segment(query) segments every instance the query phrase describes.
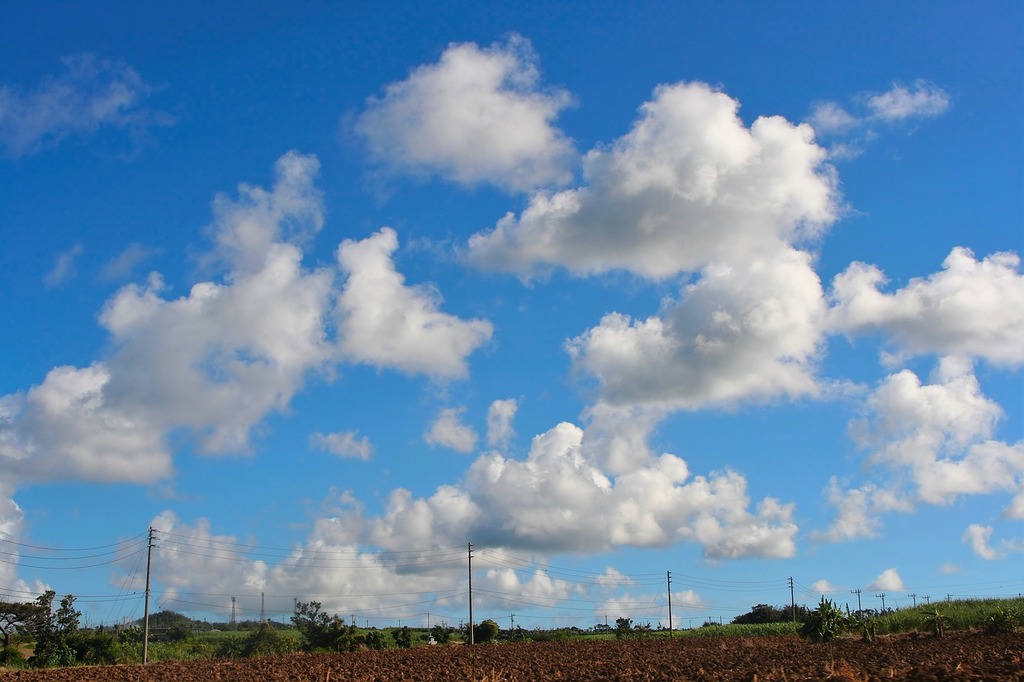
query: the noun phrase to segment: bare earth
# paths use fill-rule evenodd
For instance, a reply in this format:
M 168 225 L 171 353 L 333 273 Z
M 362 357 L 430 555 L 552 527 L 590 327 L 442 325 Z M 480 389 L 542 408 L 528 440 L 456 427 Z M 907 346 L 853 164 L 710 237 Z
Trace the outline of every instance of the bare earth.
M 304 654 L 243 660 L 163 663 L 0 673 L 0 681 L 164 681 L 169 682 L 248 681 L 390 682 L 398 680 L 469 680 L 480 682 L 555 680 L 587 681 L 592 680 L 794 681 L 799 680 L 1024 680 L 1024 632 L 997 636 L 954 632 L 941 639 L 913 634 L 880 638 L 872 644 L 849 638 L 830 645 L 809 643 L 796 638 L 696 639 L 546 643 L 437 647 L 420 647 L 410 650 L 367 651 L 345 654 Z

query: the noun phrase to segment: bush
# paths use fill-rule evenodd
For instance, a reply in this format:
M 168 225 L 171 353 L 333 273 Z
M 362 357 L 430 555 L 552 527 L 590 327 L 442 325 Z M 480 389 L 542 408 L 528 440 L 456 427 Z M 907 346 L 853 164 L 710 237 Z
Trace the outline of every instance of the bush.
M 832 642 L 848 630 L 858 625 L 858 621 L 851 615 L 838 607 L 835 603 L 822 597 L 818 607 L 808 615 L 807 619 L 801 627 L 799 633 L 803 637 L 814 642 Z
M 1000 634 L 1005 634 L 1013 632 L 1021 620 L 1020 614 L 1011 609 L 1000 608 L 988 615 L 984 622 L 984 632 L 991 635 Z

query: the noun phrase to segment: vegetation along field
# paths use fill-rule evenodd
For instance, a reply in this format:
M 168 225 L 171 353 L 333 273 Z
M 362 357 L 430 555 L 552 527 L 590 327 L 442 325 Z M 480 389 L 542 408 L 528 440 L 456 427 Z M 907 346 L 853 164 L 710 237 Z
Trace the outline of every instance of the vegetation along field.
M 815 610 L 797 613 L 800 622 L 755 622 L 762 618 L 783 616 L 787 610 L 760 605 L 726 625 L 711 625 L 672 633 L 620 618 L 615 627 L 548 631 L 502 631 L 492 619 L 475 624 L 473 646 L 467 645 L 468 632 L 438 625 L 430 629 L 360 629 L 322 610 L 317 602 L 298 603 L 290 625 L 270 622 L 222 625 L 239 629 L 225 630 L 166 611 L 153 616 L 148 665 L 139 664 L 142 643 L 138 627 L 101 631 L 76 628 L 73 602 L 64 601 L 50 616 L 11 628 L 14 610 L 6 603 L 2 680 L 122 680 L 126 681 L 173 680 L 475 680 L 483 682 L 510 680 L 879 680 L 883 679 L 1018 680 L 1024 676 L 1024 599 L 949 602 L 876 614 L 853 614 L 823 599 Z M 39 617 L 42 608 L 27 616 Z

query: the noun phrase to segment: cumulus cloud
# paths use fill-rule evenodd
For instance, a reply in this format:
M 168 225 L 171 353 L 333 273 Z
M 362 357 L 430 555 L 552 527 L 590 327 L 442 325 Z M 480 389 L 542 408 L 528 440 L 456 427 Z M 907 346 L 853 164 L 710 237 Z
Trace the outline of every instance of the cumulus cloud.
M 368 98 L 366 108 L 355 123 L 356 132 L 366 141 L 371 159 L 397 172 L 434 173 L 465 186 L 488 182 L 510 190 L 526 190 L 552 183 L 562 184 L 571 178 L 570 165 L 575 157 L 572 142 L 552 125 L 559 112 L 571 102 L 568 94 L 560 89 L 541 88 L 537 57 L 525 38 L 515 36 L 484 49 L 472 43 L 452 44 L 444 51 L 439 62 L 418 67 L 405 80 L 387 85 L 382 96 Z
M 346 359 L 382 367 L 391 367 L 410 373 L 424 373 L 438 378 L 466 376 L 466 357 L 491 338 L 493 327 L 489 321 L 476 319 L 466 321 L 440 311 L 440 294 L 427 286 L 413 287 L 404 285 L 404 278 L 395 268 L 391 255 L 398 247 L 397 235 L 393 229 L 384 228 L 362 241 L 346 240 L 337 248 L 338 261 L 347 278 L 337 304 L 340 352 Z
M 982 394 L 969 362 L 954 358 L 943 358 L 933 374 L 931 384 L 923 384 L 913 372 L 905 370 L 889 376 L 867 400 L 868 416 L 851 424 L 851 433 L 856 443 L 869 452 L 868 466 L 885 470 L 910 488 L 918 501 L 930 504 L 949 504 L 962 495 L 991 493 L 1004 490 L 1018 491 L 1024 481 L 1024 443 L 1009 444 L 991 439 L 996 424 L 1003 415 L 1001 407 Z
M 200 282 L 186 296 L 168 300 L 162 297 L 163 283 L 154 276 L 146 286 L 129 285 L 106 304 L 100 320 L 112 335 L 116 351 L 108 362 L 112 382 L 104 392 L 119 404 L 142 405 L 151 420 L 166 427 L 187 426 L 200 435 L 203 447 L 210 452 L 246 451 L 251 428 L 271 411 L 285 408 L 310 371 L 323 367 L 333 353 L 323 325 L 331 304 L 333 274 L 327 270 L 305 271 L 300 245 L 308 232 L 320 230 L 323 215 L 320 194 L 311 186 L 319 166 L 315 158 L 289 153 L 276 164 L 276 181 L 273 190 L 242 186 L 238 201 L 220 195 L 215 203 L 216 221 L 211 227 L 217 247 L 216 257 L 232 265 L 224 283 Z
M 975 555 L 988 561 L 992 561 L 1005 559 L 1011 553 L 1024 553 L 1024 540 L 1002 540 L 996 548 L 991 545 L 991 539 L 995 529 L 991 526 L 976 524 L 971 524 L 965 531 L 962 537 L 962 541 L 970 546 Z
M 487 444 L 492 447 L 506 447 L 514 434 L 512 423 L 518 408 L 517 401 L 513 399 L 494 400 L 488 409 L 487 420 Z
M 953 249 L 943 263 L 943 270 L 927 277 L 913 279 L 904 287 L 890 294 L 878 290 L 886 281 L 884 274 L 876 267 L 856 262 L 834 279 L 830 296 L 833 304 L 830 314 L 832 328 L 849 334 L 861 334 L 877 330 L 891 339 L 900 355 L 935 353 L 944 355 L 957 354 L 983 358 L 996 364 L 1018 366 L 1024 362 L 1024 277 L 1020 272 L 1020 258 L 1013 253 L 995 253 L 979 261 L 969 249 L 959 247 Z
M 472 452 L 475 448 L 478 437 L 476 431 L 471 427 L 461 422 L 461 417 L 464 412 L 464 408 L 450 408 L 442 410 L 423 439 L 432 446 L 440 445 L 464 453 Z
M 813 395 L 819 390 L 814 375 L 826 308 L 820 282 L 810 264 L 810 255 L 790 248 L 748 261 L 707 266 L 698 282 L 685 287 L 678 301 L 666 301 L 659 316 L 637 321 L 617 312 L 606 315 L 598 325 L 567 343 L 575 368 L 598 379 L 602 400 L 615 404 L 650 404 L 670 408 L 695 409 L 710 405 L 731 404 L 742 400 Z
M 844 591 L 842 589 L 836 586 L 826 579 L 821 579 L 814 582 L 809 586 L 812 593 L 822 595 L 831 594 Z
M 900 591 L 904 590 L 904 583 L 896 568 L 888 568 L 867 585 L 867 589 L 872 590 L 879 590 Z
M 0 84 L 0 142 L 11 156 L 16 157 L 34 153 L 70 137 L 84 137 L 95 134 L 102 128 L 126 129 L 135 137 L 155 126 L 170 125 L 174 120 L 169 115 L 150 111 L 143 104 L 153 90 L 132 67 L 121 61 L 103 60 L 89 54 L 80 54 L 63 58 L 64 72 L 44 79 L 37 87 L 26 91 L 8 84 Z
M 372 445 L 367 437 L 360 438 L 356 431 L 326 433 L 312 433 L 309 440 L 312 447 L 334 454 L 344 459 L 356 459 L 367 461 L 371 458 L 373 451 Z
M 531 551 L 607 551 L 622 547 L 660 547 L 681 541 L 700 543 L 707 559 L 792 556 L 795 550 L 792 506 L 766 497 L 752 511 L 744 477 L 732 471 L 719 471 L 707 476 L 691 476 L 687 463 L 672 454 L 663 454 L 612 479 L 586 456 L 583 429 L 565 422 L 535 437 L 526 460 L 511 459 L 494 452 L 477 457 L 458 486 L 442 486 L 428 498 L 414 498 L 408 490 L 394 490 L 385 514 L 372 521 L 372 540 L 396 549 L 431 536 L 437 544 L 457 543 L 471 536 L 489 544 Z
M 492 230 L 474 235 L 468 242 L 468 259 L 478 266 L 530 276 L 560 266 L 580 275 L 622 269 L 644 277 L 658 279 L 700 269 L 710 262 L 734 259 L 740 253 L 757 253 L 783 242 L 817 235 L 835 220 L 837 196 L 834 174 L 823 162 L 825 151 L 816 145 L 810 126 L 794 125 L 779 117 L 760 117 L 748 129 L 737 114 L 739 102 L 701 82 L 659 86 L 629 133 L 607 149 L 598 147 L 585 155 L 585 186 L 553 193 L 533 193 L 528 206 L 519 216 L 508 214 Z
M 7 476 L 38 480 L 60 479 L 150 482 L 173 474 L 168 434 L 181 428 L 196 436 L 201 452 L 241 454 L 250 450 L 250 433 L 268 414 L 285 409 L 312 373 L 331 373 L 338 357 L 440 378 L 466 375 L 466 356 L 491 336 L 491 324 L 480 320 L 465 321 L 438 311 L 436 293 L 407 287 L 389 259 L 398 239 L 387 229 L 362 242 L 344 242 L 339 249 L 340 261 L 348 277 L 343 290 L 336 290 L 337 272 L 330 268 L 308 269 L 303 266 L 303 249 L 322 228 L 324 217 L 322 197 L 314 182 L 320 165 L 315 157 L 289 152 L 277 161 L 271 189 L 241 184 L 237 198 L 220 195 L 214 200 L 214 220 L 207 230 L 214 248 L 204 256 L 207 266 L 224 266 L 223 280 L 197 282 L 187 294 L 173 298 L 156 272 L 143 284 L 126 285 L 106 302 L 98 319 L 111 337 L 105 359 L 83 368 L 64 366 L 51 370 L 40 384 L 26 391 L 0 397 L 0 468 Z M 363 456 L 369 443 L 353 440 L 348 451 Z M 331 319 L 339 319 L 338 338 L 331 338 Z

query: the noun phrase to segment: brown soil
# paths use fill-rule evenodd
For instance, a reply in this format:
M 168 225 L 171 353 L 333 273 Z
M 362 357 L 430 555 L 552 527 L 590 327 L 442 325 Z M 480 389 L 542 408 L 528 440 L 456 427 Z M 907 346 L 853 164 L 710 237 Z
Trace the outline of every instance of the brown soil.
M 345 654 L 305 654 L 244 660 L 154 663 L 147 666 L 111 666 L 0 673 L 0 682 L 85 681 L 165 682 L 231 681 L 390 682 L 398 680 L 470 680 L 477 682 L 556 680 L 613 680 L 770 681 L 825 680 L 864 681 L 900 679 L 923 680 L 1024 680 L 1024 632 L 997 636 L 958 632 L 941 638 L 912 635 L 886 637 L 870 643 L 848 638 L 832 644 L 812 644 L 795 638 L 695 639 L 537 643 L 451 647 L 421 647 L 410 650 L 368 651 Z

